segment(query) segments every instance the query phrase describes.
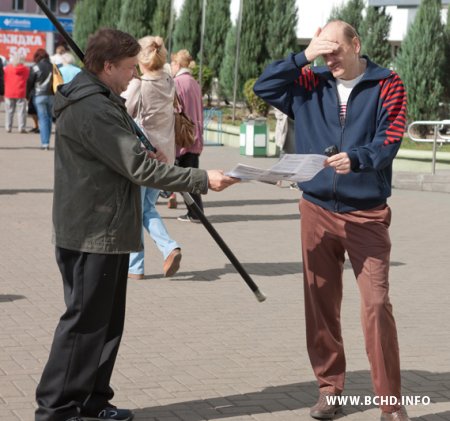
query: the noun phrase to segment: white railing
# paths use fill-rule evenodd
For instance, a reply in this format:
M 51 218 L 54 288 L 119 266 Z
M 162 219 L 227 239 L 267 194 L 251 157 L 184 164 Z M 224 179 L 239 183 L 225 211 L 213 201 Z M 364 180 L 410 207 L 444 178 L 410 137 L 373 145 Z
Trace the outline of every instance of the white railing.
M 416 142 L 420 142 L 433 143 L 432 164 L 432 174 L 435 175 L 436 159 L 437 146 L 438 142 L 441 145 L 446 143 L 450 143 L 450 136 L 441 135 L 440 131 L 446 126 L 450 126 L 450 120 L 441 120 L 439 121 L 415 121 L 411 123 L 408 127 L 408 135 L 412 141 Z M 433 126 L 434 132 L 433 138 L 419 138 L 415 137 L 412 133 L 412 127 L 421 125 L 428 126 Z

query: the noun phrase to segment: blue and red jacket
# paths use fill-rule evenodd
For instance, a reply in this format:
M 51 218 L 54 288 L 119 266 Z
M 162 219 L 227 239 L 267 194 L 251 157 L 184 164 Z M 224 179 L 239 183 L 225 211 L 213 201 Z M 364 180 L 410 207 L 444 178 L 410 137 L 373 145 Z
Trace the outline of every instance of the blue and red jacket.
M 347 104 L 347 112 L 345 122 L 341 124 L 339 113 L 339 102 L 336 81 L 327 67 L 304 67 L 309 64 L 303 52 L 297 54 L 291 54 L 284 60 L 274 62 L 267 67 L 254 86 L 254 93 L 295 120 L 295 134 L 296 152 L 300 154 L 324 154 L 324 150 L 334 144 L 340 152 L 346 152 L 351 160 L 351 173 L 340 176 L 329 166 L 317 174 L 311 181 L 299 183 L 304 198 L 330 211 L 341 212 L 370 209 L 382 205 L 391 194 L 392 163 L 401 144 L 406 122 L 406 94 L 403 83 L 396 73 L 388 69 L 380 67 L 366 57 L 367 67 L 363 77 L 352 91 Z

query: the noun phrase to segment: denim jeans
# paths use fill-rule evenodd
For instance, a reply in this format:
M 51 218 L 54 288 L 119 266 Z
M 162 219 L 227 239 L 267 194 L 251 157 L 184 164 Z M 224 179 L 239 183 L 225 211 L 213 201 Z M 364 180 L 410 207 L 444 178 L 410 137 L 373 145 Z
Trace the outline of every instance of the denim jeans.
M 155 206 L 159 195 L 160 189 L 141 187 L 141 195 L 143 215 L 143 226 L 149 233 L 155 243 L 163 255 L 164 261 L 175 248 L 180 248 L 180 245 L 175 241 L 171 239 L 163 221 L 162 220 Z M 136 253 L 131 253 L 130 256 L 129 273 L 136 274 L 144 274 L 144 251 Z
M 52 112 L 54 97 L 53 95 L 39 95 L 34 97 L 34 104 L 37 112 L 39 124 L 40 131 L 41 147 L 45 147 L 49 146 L 51 133 L 52 123 Z

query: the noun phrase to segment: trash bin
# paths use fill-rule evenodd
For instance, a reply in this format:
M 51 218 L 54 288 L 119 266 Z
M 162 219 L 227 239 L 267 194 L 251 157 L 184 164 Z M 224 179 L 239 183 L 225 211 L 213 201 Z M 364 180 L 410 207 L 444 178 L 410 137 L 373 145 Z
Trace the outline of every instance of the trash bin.
M 249 119 L 241 123 L 240 130 L 240 154 L 250 156 L 267 156 L 268 138 L 268 130 L 266 120 L 266 118 L 257 118 L 255 119 Z

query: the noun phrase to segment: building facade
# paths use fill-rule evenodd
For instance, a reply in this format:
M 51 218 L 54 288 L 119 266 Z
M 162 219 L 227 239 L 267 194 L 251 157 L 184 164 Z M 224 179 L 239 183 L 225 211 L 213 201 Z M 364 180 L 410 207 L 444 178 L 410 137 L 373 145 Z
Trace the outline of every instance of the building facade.
M 28 63 L 32 62 L 34 53 L 37 49 L 42 48 L 46 49 L 50 55 L 53 53 L 56 45 L 63 41 L 56 29 L 50 21 L 42 12 L 40 8 L 34 0 L 0 0 L 0 55 L 4 60 L 8 60 L 12 55 L 17 54 L 23 55 Z M 72 32 L 73 26 L 73 12 L 77 0 L 46 0 L 47 5 L 52 11 L 68 32 Z

